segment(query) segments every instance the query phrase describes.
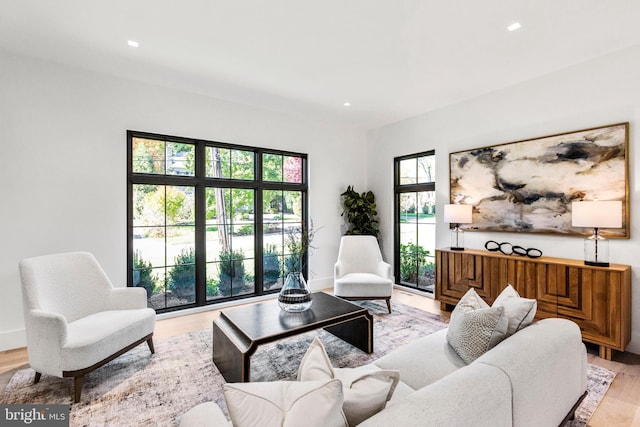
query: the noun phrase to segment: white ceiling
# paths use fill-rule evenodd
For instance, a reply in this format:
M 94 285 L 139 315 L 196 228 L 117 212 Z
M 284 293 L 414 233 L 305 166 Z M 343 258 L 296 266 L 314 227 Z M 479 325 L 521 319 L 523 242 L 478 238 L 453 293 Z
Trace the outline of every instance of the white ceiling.
M 380 126 L 470 98 L 640 43 L 640 0 L 225 0 L 0 0 L 0 49 L 122 77 L 185 90 L 268 109 L 303 114 L 367 129 Z M 523 27 L 511 33 L 505 28 L 517 20 Z M 138 49 L 127 46 L 127 39 L 140 42 Z M 352 107 L 343 107 L 345 101 L 351 102 Z

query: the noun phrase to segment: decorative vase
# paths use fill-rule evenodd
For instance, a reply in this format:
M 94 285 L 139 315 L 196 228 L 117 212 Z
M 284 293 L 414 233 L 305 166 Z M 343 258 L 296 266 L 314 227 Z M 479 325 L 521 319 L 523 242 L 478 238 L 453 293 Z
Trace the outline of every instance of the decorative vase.
M 301 312 L 309 309 L 312 305 L 311 292 L 301 272 L 290 272 L 287 276 L 283 285 L 279 293 L 278 300 L 279 305 L 282 310 L 288 312 Z

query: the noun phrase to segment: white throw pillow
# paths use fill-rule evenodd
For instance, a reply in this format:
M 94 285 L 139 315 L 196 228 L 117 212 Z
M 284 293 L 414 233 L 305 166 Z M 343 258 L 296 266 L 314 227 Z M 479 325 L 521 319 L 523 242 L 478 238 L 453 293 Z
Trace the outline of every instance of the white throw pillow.
M 479 297 L 472 287 L 458 303 L 452 313 L 447 333 L 447 341 L 460 357 L 464 361 L 468 364 L 499 343 L 507 336 L 508 321 L 503 307 L 491 307 Z
M 343 409 L 350 426 L 355 426 L 382 410 L 391 398 L 399 380 L 399 371 L 383 370 L 374 365 L 367 365 L 356 368 L 333 368 L 323 345 L 319 338 L 315 337 L 303 358 L 299 367 L 297 379 L 301 381 L 337 379 L 341 381 L 343 388 L 344 400 Z
M 537 308 L 537 301 L 534 299 L 521 298 L 518 292 L 517 292 L 510 283 L 500 294 L 493 303 L 492 307 L 503 307 L 506 316 L 508 320 L 508 324 L 507 337 L 531 324 L 535 316 Z
M 344 427 L 348 425 L 342 410 L 343 399 L 342 386 L 339 380 L 309 381 L 304 382 L 286 381 L 223 384 L 224 396 L 232 423 L 234 427 L 295 427 L 299 426 L 312 427 Z

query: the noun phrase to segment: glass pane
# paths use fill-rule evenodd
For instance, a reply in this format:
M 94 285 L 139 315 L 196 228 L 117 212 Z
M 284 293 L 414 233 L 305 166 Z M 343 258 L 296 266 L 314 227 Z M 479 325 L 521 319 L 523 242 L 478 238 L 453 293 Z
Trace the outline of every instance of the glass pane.
M 416 159 L 414 158 L 412 159 L 400 160 L 400 185 L 407 184 L 416 184 Z
M 195 176 L 195 166 L 194 162 L 195 156 L 195 146 L 192 144 L 188 144 L 168 142 L 166 145 L 166 175 L 174 175 Z
M 220 262 L 216 263 L 218 268 L 218 292 L 224 297 L 236 295 L 245 291 L 245 269 L 244 258 L 242 252 L 229 250 L 221 252 L 220 257 Z
M 294 191 L 284 191 L 283 194 L 283 207 L 282 205 L 283 219 L 286 221 L 299 221 L 302 216 L 302 192 Z
M 132 143 L 132 169 L 134 173 L 165 174 L 165 142 L 154 140 L 138 138 L 133 138 Z
M 254 190 L 237 189 L 233 189 L 231 193 L 232 208 L 231 215 L 230 215 L 234 223 L 243 222 L 253 222 L 254 218 Z
M 219 288 L 220 278 L 219 263 L 206 263 L 206 296 L 207 300 L 222 298 L 226 296 L 221 293 Z
M 282 175 L 283 155 L 269 154 L 265 153 L 262 158 L 264 163 L 262 164 L 263 170 L 263 181 L 269 181 L 282 182 L 283 178 Z
M 417 284 L 417 265 L 415 253 L 410 251 L 402 251 L 402 249 L 410 249 L 410 247 L 406 247 L 401 244 L 400 263 L 400 269 L 401 281 L 406 283 Z
M 270 221 L 281 221 L 283 218 L 283 206 L 284 208 L 283 192 L 280 190 L 263 190 L 263 218 L 265 222 Z
M 226 233 L 224 232 L 225 228 L 223 225 L 217 224 L 208 224 L 206 228 L 206 258 L 207 262 L 219 261 L 220 253 L 224 245 L 220 242 L 227 242 L 225 247 L 229 247 L 230 243 L 231 227 L 229 224 L 226 228 Z
M 165 285 L 165 279 L 166 269 L 164 267 L 148 270 L 133 270 L 133 280 L 134 286 L 144 287 L 147 291 L 147 302 L 149 308 L 159 309 L 166 308 L 167 300 L 167 295 Z
M 417 220 L 417 193 L 402 193 L 400 196 L 400 223 L 415 223 Z
M 229 208 L 231 203 L 231 190 L 227 188 L 209 187 L 206 191 L 207 206 L 206 208 L 207 224 L 226 224 L 230 223 L 231 217 L 231 212 Z
M 165 222 L 164 197 L 165 186 L 147 185 L 133 185 L 133 221 L 135 226 L 164 226 Z
M 236 179 L 254 180 L 254 153 L 249 151 L 233 150 L 232 153 L 232 163 L 231 161 L 232 169 L 231 178 Z
M 185 251 L 181 256 L 184 262 L 167 269 L 167 307 L 189 304 L 195 302 L 195 263 L 185 263 L 191 259 L 195 262 L 195 254 L 191 251 Z
M 426 223 L 435 224 L 435 192 L 419 192 L 417 194 L 419 210 L 417 214 L 418 222 L 421 223 Z
M 143 260 L 146 265 L 150 265 L 152 267 L 161 267 L 166 265 L 165 260 L 165 229 L 162 227 L 134 227 L 133 232 L 133 245 L 134 257 L 136 253 L 140 260 Z
M 188 187 L 166 186 L 165 202 L 166 222 L 168 225 L 191 224 L 195 224 L 195 194 L 194 187 Z
M 418 183 L 428 183 L 435 182 L 435 156 L 432 155 L 428 156 L 421 157 L 417 159 L 418 163 Z
M 242 280 L 234 281 L 233 284 L 232 294 L 237 295 L 255 293 L 255 288 L 254 263 L 254 259 L 247 258 L 242 261 L 233 261 L 236 266 L 240 265 L 243 272 Z
M 206 176 L 216 178 L 230 178 L 231 174 L 230 151 L 227 149 L 216 147 L 210 147 L 206 147 Z
M 263 252 L 263 288 L 266 290 L 282 286 L 282 247 L 275 244 L 266 243 Z
M 293 157 L 285 156 L 283 164 L 283 172 L 284 182 L 297 183 L 302 183 L 302 157 Z
M 171 226 L 166 228 L 166 249 L 167 265 L 174 265 L 195 262 L 195 227 L 191 226 Z

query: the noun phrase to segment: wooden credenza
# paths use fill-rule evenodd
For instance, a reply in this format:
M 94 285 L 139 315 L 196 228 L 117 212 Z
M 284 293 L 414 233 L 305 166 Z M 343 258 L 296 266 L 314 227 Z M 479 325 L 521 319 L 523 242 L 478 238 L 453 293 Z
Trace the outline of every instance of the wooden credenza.
M 471 286 L 490 305 L 507 285 L 511 284 L 522 297 L 536 299 L 538 304 L 536 318 L 559 317 L 572 320 L 581 328 L 583 340 L 599 345 L 600 357 L 611 360 L 612 350 L 624 351 L 631 338 L 631 266 L 611 263 L 610 267 L 585 266 L 582 261 L 549 257 L 531 258 L 480 250 L 466 249 L 462 251 L 456 251 L 445 248 L 436 250 L 436 275 L 435 298 L 440 301 L 442 311 L 451 312 L 459 300 Z

